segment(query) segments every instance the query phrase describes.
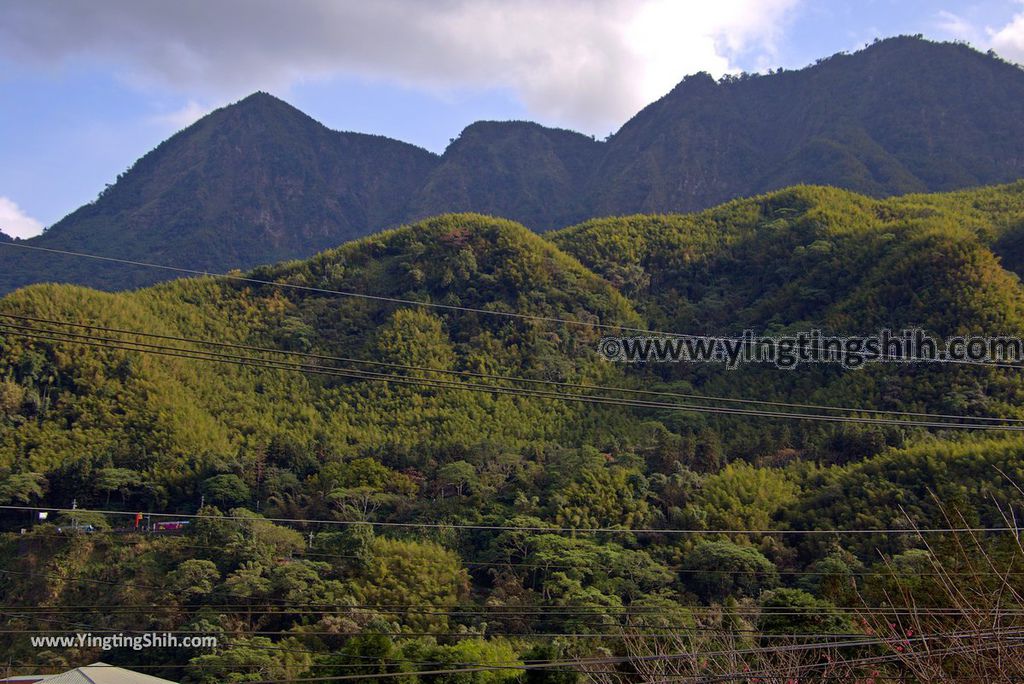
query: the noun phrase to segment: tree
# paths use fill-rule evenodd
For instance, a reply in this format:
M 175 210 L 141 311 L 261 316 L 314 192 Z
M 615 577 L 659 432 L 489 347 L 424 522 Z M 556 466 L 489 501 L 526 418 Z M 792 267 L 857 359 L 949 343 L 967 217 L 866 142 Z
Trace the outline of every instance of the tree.
M 311 662 L 309 651 L 299 639 L 288 638 L 276 643 L 265 637 L 235 638 L 217 653 L 198 656 L 189 661 L 190 667 L 182 684 L 233 684 L 270 679 L 286 681 L 292 680 L 308 669 Z
M 830 602 L 817 598 L 802 590 L 793 588 L 777 588 L 763 593 L 760 600 L 761 613 L 757 621 L 757 629 L 764 634 L 840 634 L 848 632 L 852 627 L 850 620 L 845 616 L 837 612 Z
M 373 541 L 373 557 L 366 572 L 352 583 L 362 602 L 369 605 L 402 606 L 427 605 L 442 609 L 450 608 L 468 593 L 468 577 L 456 554 L 433 542 L 390 539 L 376 536 Z M 447 626 L 447 617 L 442 614 L 434 615 L 414 611 L 401 614 L 402 622 L 412 628 L 443 628 Z
M 328 498 L 332 501 L 339 503 L 347 514 L 355 515 L 365 521 L 369 515 L 384 505 L 397 500 L 401 496 L 414 496 L 417 489 L 416 484 L 407 476 L 388 468 L 373 458 L 358 458 L 350 461 L 333 462 L 324 467 L 314 478 L 321 486 L 330 488 Z
M 43 474 L 34 472 L 16 473 L 5 473 L 0 470 L 0 503 L 7 504 L 14 502 L 25 504 L 34 499 L 38 499 L 44 496 L 47 486 L 47 479 Z
M 447 486 L 454 487 L 457 495 L 462 496 L 467 490 L 471 491 L 479 485 L 477 473 L 473 465 L 465 461 L 460 460 L 448 463 L 440 468 L 437 474 L 442 493 Z
M 489 670 L 484 669 L 474 672 L 455 673 L 436 676 L 436 681 L 448 684 L 500 684 L 518 679 L 522 673 L 514 667 L 522 664 L 515 650 L 509 642 L 503 639 L 466 638 L 450 645 L 439 645 L 428 649 L 423 660 L 438 663 L 438 669 L 467 669 L 465 663 L 479 664 L 482 669 L 490 665 L 499 666 Z
M 106 502 L 109 504 L 111 494 L 116 491 L 120 494 L 122 504 L 126 503 L 127 498 L 132 489 L 139 486 L 142 482 L 142 475 L 136 471 L 126 468 L 109 467 L 99 470 L 96 476 L 96 489 L 107 494 Z
M 214 563 L 208 560 L 188 559 L 179 564 L 176 569 L 168 573 L 168 584 L 171 591 L 176 595 L 186 600 L 210 594 L 220 578 L 220 573 Z
M 303 535 L 296 530 L 276 524 L 251 511 L 241 508 L 235 508 L 230 511 L 230 515 L 233 519 L 229 521 L 234 527 L 225 550 L 233 554 L 241 561 L 253 560 L 268 564 L 277 558 L 288 557 L 305 548 L 306 543 Z
M 357 634 L 348 639 L 341 650 L 323 659 L 318 663 L 319 667 L 307 673 L 303 678 L 350 676 L 355 676 L 369 678 L 377 674 L 385 674 L 403 672 L 413 672 L 415 666 L 389 635 L 379 634 Z M 415 676 L 402 679 L 411 679 L 415 681 Z M 367 679 L 372 683 L 375 679 Z
M 298 560 L 271 567 L 270 574 L 273 595 L 282 597 L 291 605 L 327 604 L 336 602 L 341 583 L 333 580 L 324 580 L 328 575 L 330 567 L 327 563 L 304 560 Z
M 388 322 L 380 328 L 376 341 L 377 353 L 382 360 L 392 363 L 435 369 L 449 369 L 454 366 L 455 358 L 448 335 L 444 332 L 441 320 L 435 316 L 420 309 L 402 308 L 395 311 Z M 423 376 L 422 371 L 400 371 L 401 372 Z
M 799 486 L 790 480 L 785 473 L 777 469 L 756 467 L 742 462 L 729 464 L 717 474 L 706 476 L 700 489 L 695 495 L 693 507 L 702 513 L 709 528 L 742 530 L 746 529 L 763 530 L 773 527 L 775 514 L 795 501 L 799 492 Z
M 60 512 L 58 516 L 56 522 L 60 528 L 73 531 L 104 530 L 110 529 L 110 524 L 105 515 L 96 511 L 82 510 Z
M 226 577 L 223 585 L 226 592 L 234 599 L 244 599 L 247 606 L 247 617 L 249 625 L 253 625 L 253 606 L 265 599 L 270 593 L 272 585 L 267 575 L 269 569 L 262 564 L 254 561 L 246 561 L 243 565 Z
M 524 680 L 526 684 L 577 684 L 581 679 L 579 671 L 571 669 L 553 669 L 542 668 L 526 670 Z M 522 655 L 523 661 L 563 661 L 572 659 L 572 654 L 564 643 L 553 640 L 535 644 Z
M 237 522 L 225 518 L 223 512 L 214 505 L 206 505 L 198 510 L 197 517 L 187 529 L 187 534 L 195 539 L 198 544 L 207 548 L 219 550 L 226 548 L 237 536 L 239 527 Z
M 237 505 L 248 502 L 251 497 L 251 491 L 247 484 L 239 477 L 233 474 L 221 474 L 209 478 L 203 482 L 202 489 L 205 496 L 212 504 Z
M 627 549 L 613 542 L 601 543 L 588 538 L 573 538 L 555 534 L 537 534 L 528 538 L 527 545 L 531 550 L 524 561 L 536 569 L 532 574 L 535 585 L 548 599 L 561 604 L 568 602 L 564 592 L 574 587 L 586 587 L 625 601 L 632 601 L 665 587 L 673 581 L 672 573 L 662 564 L 654 560 L 646 551 Z
M 314 546 L 317 551 L 330 555 L 335 572 L 343 576 L 369 575 L 374 557 L 375 534 L 372 526 L 367 524 L 354 524 L 338 532 L 323 532 L 315 536 Z
M 225 588 L 230 591 L 232 595 L 248 598 L 257 598 L 265 595 L 270 591 L 271 583 L 266 576 L 267 568 L 253 561 L 248 561 L 228 576 L 225 581 Z
M 0 383 L 0 415 L 14 415 L 20 411 L 24 398 L 25 392 L 23 387 L 9 380 L 2 380 Z
M 851 553 L 837 546 L 826 555 L 813 563 L 809 569 L 810 574 L 803 576 L 798 583 L 799 587 L 817 596 L 841 605 L 853 605 L 857 600 L 857 579 L 864 569 L 864 564 Z
M 562 525 L 581 528 L 604 527 L 620 527 L 625 528 L 642 527 L 648 523 L 651 510 L 646 497 L 648 486 L 646 479 L 637 471 L 620 467 L 593 469 L 582 473 L 577 481 L 570 484 L 563 492 L 551 500 L 556 507 L 556 520 Z
M 702 599 L 720 601 L 729 596 L 757 596 L 762 589 L 778 585 L 778 569 L 756 549 L 748 546 L 741 546 L 727 540 L 700 541 L 685 557 L 684 566 L 687 571 L 682 577 L 683 584 L 692 588 Z

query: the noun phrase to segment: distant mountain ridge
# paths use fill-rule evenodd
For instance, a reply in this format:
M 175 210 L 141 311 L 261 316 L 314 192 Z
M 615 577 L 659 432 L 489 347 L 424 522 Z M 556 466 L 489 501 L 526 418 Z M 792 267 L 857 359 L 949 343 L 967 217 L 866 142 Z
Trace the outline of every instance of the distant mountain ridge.
M 540 232 L 600 216 L 691 211 L 797 183 L 829 184 L 874 196 L 945 190 L 1010 181 L 1024 176 L 1024 69 L 964 46 L 902 37 L 883 40 L 857 53 L 836 55 L 802 70 L 716 80 L 705 74 L 688 77 L 667 95 L 641 111 L 605 142 L 528 122 L 478 122 L 468 126 L 441 156 L 387 137 L 332 131 L 283 101 L 260 92 L 210 114 L 145 155 L 94 202 L 80 208 L 26 244 L 220 271 L 305 256 L 375 231 L 444 212 L 471 211 L 507 217 Z M 168 273 L 5 248 L 0 251 L 0 293 L 40 281 L 72 282 L 108 289 L 136 288 L 168 277 Z
M 698 210 L 737 197 L 761 193 L 798 183 L 827 184 L 875 196 L 945 190 L 1010 181 L 1024 175 L 1024 141 L 1021 121 L 1024 114 L 1024 69 L 960 44 L 943 44 L 907 37 L 880 41 L 856 54 L 839 54 L 801 70 L 716 82 L 704 73 L 687 78 L 667 95 L 635 115 L 610 141 L 590 203 L 597 215 L 617 213 L 624 204 L 640 212 Z M 656 182 L 669 169 L 677 171 L 670 182 Z

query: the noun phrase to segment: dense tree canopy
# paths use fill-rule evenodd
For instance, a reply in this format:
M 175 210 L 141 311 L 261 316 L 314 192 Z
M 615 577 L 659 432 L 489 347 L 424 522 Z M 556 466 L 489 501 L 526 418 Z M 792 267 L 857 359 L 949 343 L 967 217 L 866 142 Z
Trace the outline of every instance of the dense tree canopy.
M 518 677 L 517 662 L 623 652 L 623 629 L 681 633 L 712 627 L 743 636 L 850 631 L 849 607 L 863 600 L 883 605 L 910 575 L 924 576 L 935 557 L 916 534 L 842 534 L 842 530 L 945 526 L 950 515 L 979 526 L 1000 526 L 1019 501 L 1024 441 L 1014 434 L 712 414 L 661 405 L 622 405 L 625 398 L 700 405 L 697 395 L 985 418 L 1024 418 L 1024 386 L 1016 369 L 948 364 L 878 364 L 854 370 L 823 364 L 788 370 L 753 363 L 731 371 L 717 364 L 618 364 L 605 361 L 596 350 L 604 329 L 570 322 L 728 335 L 813 329 L 850 335 L 917 325 L 937 335 L 984 333 L 1024 335 L 1024 296 L 1014 268 L 1024 209 L 1024 184 L 878 200 L 824 187 L 797 187 L 687 216 L 637 216 L 589 222 L 542 238 L 510 222 L 476 215 L 448 215 L 344 245 L 309 260 L 260 268 L 253 278 L 299 288 L 196 277 L 117 295 L 55 284 L 30 287 L 0 299 L 0 313 L 94 326 L 90 345 L 72 344 L 68 328 L 36 322 L 34 338 L 5 318 L 0 329 L 0 505 L 76 508 L 41 521 L 29 511 L 4 511 L 0 596 L 10 607 L 42 606 L 96 629 L 169 629 L 221 634 L 221 648 L 149 654 L 150 664 L 185 682 L 229 682 L 320 675 L 408 672 L 434 665 L 486 664 L 450 681 L 499 682 Z M 0 643 L 14 664 L 37 659 L 19 630 L 47 628 L 44 616 L 16 613 Z M 118 329 L 163 335 L 147 341 L 189 352 L 166 357 L 117 347 L 144 340 Z M 200 349 L 261 362 L 240 364 L 185 358 Z M 595 385 L 622 388 L 606 404 L 581 402 Z M 574 671 L 524 675 L 531 681 L 574 681 Z M 107 662 L 137 663 L 137 654 L 113 651 Z M 1011 563 L 1014 550 L 994 545 L 993 558 Z M 68 661 L 95 661 L 97 652 L 66 653 Z M 935 583 L 917 582 L 918 590 L 941 597 Z

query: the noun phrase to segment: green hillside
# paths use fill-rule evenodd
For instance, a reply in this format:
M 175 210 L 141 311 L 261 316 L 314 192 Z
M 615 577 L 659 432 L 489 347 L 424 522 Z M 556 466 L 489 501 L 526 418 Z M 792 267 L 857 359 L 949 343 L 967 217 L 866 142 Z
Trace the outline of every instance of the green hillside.
M 257 269 L 247 276 L 292 287 L 216 278 L 185 279 L 116 294 L 63 285 L 30 286 L 0 299 L 0 313 L 165 335 L 147 343 L 201 350 L 200 339 L 245 346 L 218 349 L 250 359 L 285 359 L 255 347 L 290 351 L 320 374 L 150 354 L 25 337 L 11 325 L 58 328 L 6 318 L 0 331 L 0 504 L 202 515 L 182 533 L 57 532 L 71 522 L 127 528 L 132 517 L 66 512 L 19 535 L 29 513 L 5 510 L 0 595 L 8 607 L 44 606 L 98 629 L 197 629 L 223 636 L 219 652 L 104 652 L 104 662 L 159 665 L 156 671 L 191 683 L 359 674 L 381 657 L 410 663 L 504 663 L 622 653 L 621 626 L 667 629 L 730 625 L 741 635 L 852 629 L 848 607 L 860 600 L 882 604 L 890 565 L 919 568 L 928 554 L 914 535 L 810 536 L 700 533 L 713 530 L 836 529 L 941 526 L 950 506 L 978 525 L 1002 525 L 1002 509 L 1020 499 L 1007 479 L 1024 483 L 1024 440 L 1008 432 L 972 432 L 881 424 L 804 421 L 624 404 L 626 392 L 604 404 L 471 388 L 512 386 L 483 376 L 511 376 L 572 386 L 589 385 L 850 407 L 1023 419 L 1024 381 L 1016 369 L 947 364 L 892 364 L 847 371 L 836 365 L 726 369 L 716 364 L 610 364 L 597 353 L 602 329 L 568 321 L 715 335 L 821 329 L 843 335 L 919 326 L 939 336 L 976 333 L 1024 336 L 1024 291 L 1012 269 L 1024 212 L 1024 183 L 939 195 L 915 195 L 879 200 L 827 187 L 799 186 L 690 214 L 597 219 L 541 237 L 512 222 L 474 214 L 448 214 L 351 242 L 311 258 Z M 89 650 L 38 653 L 14 632 L 0 638 L 13 663 L 79 664 L 99 659 Z M 831 616 L 825 623 L 728 616 L 728 611 L 811 604 Z M 360 367 L 324 358 L 342 357 L 392 365 L 360 368 L 397 376 L 389 383 L 330 372 Z M 13 632 L 47 628 L 44 616 L 18 612 L 3 618 Z M 519 673 L 497 668 L 472 681 L 513 680 Z M 125 333 L 92 331 L 95 339 L 145 341 Z M 920 586 L 922 600 L 938 600 L 935 586 Z

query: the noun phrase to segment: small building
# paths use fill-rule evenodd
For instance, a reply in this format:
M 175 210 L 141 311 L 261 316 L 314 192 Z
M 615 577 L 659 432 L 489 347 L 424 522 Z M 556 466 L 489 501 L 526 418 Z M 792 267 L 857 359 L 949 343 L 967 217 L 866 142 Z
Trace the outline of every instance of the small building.
M 178 684 L 168 680 L 110 665 L 100 662 L 80 667 L 59 674 L 43 675 L 27 675 L 11 677 L 0 679 L 0 684 L 34 684 L 40 682 L 47 684 Z

